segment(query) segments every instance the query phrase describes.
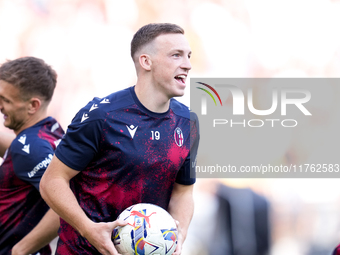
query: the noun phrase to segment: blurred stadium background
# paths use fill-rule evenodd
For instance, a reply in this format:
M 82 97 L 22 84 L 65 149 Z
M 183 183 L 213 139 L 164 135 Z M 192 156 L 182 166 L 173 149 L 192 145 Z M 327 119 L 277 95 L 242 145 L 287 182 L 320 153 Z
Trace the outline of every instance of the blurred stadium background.
M 191 77 L 340 77 L 340 1 L 316 0 L 157 0 L 0 0 L 0 61 L 30 55 L 41 58 L 54 67 L 58 74 L 58 84 L 49 110 L 51 115 L 57 118 L 65 129 L 77 111 L 95 96 L 101 97 L 134 84 L 136 80 L 134 68 L 130 55 L 130 42 L 135 31 L 144 24 L 156 22 L 167 22 L 176 23 L 183 27 L 193 51 Z M 236 251 L 235 236 L 233 248 L 227 251 L 228 242 L 222 238 L 216 228 L 219 224 L 221 208 L 217 194 L 221 186 L 241 190 L 251 190 L 266 200 L 269 206 L 268 220 L 270 229 L 267 249 L 260 252 L 250 251 L 246 254 L 299 255 L 327 255 L 340 241 L 340 187 L 338 179 L 198 179 L 195 190 L 196 210 L 184 248 L 183 255 L 218 254 L 244 254 L 242 249 Z M 319 106 L 319 117 L 335 129 L 339 126 L 339 115 L 332 110 L 338 106 L 339 87 L 328 87 L 323 92 L 326 98 L 333 96 L 334 102 Z M 296 163 L 317 153 L 303 138 L 297 137 L 281 156 L 289 154 Z M 339 137 L 327 142 L 337 154 Z M 179 100 L 189 105 L 189 87 L 185 96 Z M 220 253 L 211 251 L 212 247 L 220 249 Z M 244 246 L 250 242 L 246 238 Z M 0 130 L 6 130 L 1 124 Z

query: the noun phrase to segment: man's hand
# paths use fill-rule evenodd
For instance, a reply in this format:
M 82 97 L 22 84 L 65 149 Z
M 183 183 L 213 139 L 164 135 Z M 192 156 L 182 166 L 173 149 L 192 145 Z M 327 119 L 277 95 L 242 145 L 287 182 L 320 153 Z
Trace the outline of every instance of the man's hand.
M 120 255 L 115 248 L 113 243 L 112 240 L 112 234 L 114 229 L 118 226 L 124 226 L 128 223 L 122 220 L 116 220 L 116 221 L 105 223 L 93 223 L 86 231 L 83 235 L 101 254 L 106 255 Z
M 24 255 L 29 254 L 27 253 L 23 251 L 25 250 L 21 249 L 20 244 L 17 243 L 15 246 L 14 245 L 11 251 L 11 255 Z
M 178 234 L 178 241 L 176 249 L 173 255 L 180 255 L 182 251 L 182 246 L 186 238 L 187 233 L 190 222 L 193 215 L 194 205 L 192 193 L 193 189 L 193 185 L 182 185 L 175 183 L 170 201 L 168 210 L 171 215 L 175 220 L 177 226 Z
M 181 254 L 183 241 L 182 229 L 181 229 L 179 221 L 175 220 L 175 224 L 176 222 L 178 236 L 177 237 L 177 245 L 175 250 L 173 254 L 174 255 L 179 255 Z

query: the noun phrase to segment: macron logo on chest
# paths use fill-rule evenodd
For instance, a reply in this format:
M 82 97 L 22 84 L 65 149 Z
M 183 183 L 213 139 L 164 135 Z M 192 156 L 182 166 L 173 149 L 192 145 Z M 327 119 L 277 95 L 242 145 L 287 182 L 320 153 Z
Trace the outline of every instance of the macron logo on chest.
M 130 134 L 132 139 L 133 139 L 136 131 L 138 127 L 137 125 L 136 127 L 133 125 L 129 125 L 131 126 L 126 125 L 127 128 Z

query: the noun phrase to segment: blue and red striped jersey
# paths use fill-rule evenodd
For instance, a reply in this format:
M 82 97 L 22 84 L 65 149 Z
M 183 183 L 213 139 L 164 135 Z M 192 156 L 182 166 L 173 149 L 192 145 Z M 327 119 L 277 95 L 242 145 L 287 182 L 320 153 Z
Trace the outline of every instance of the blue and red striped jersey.
M 107 222 L 114 221 L 123 210 L 136 203 L 152 203 L 167 209 L 175 182 L 185 185 L 190 185 L 195 182 L 194 167 L 190 163 L 190 157 L 196 158 L 199 138 L 199 132 L 197 116 L 189 111 L 188 107 L 171 98 L 169 111 L 162 113 L 154 113 L 145 108 L 138 99 L 133 86 L 100 99 L 96 97 L 77 113 L 56 151 L 56 157 L 69 167 L 80 172 L 71 181 L 70 185 L 81 207 L 90 219 L 96 222 Z M 62 220 L 59 232 L 59 240 L 57 254 L 97 254 L 96 250 L 68 224 Z
M 0 168 L 0 254 L 11 254 L 12 247 L 34 228 L 44 215 L 49 208 L 40 196 L 39 189 L 40 180 L 43 174 L 51 160 L 57 144 L 65 133 L 56 120 L 51 117 L 49 117 L 22 131 L 13 141 L 4 156 L 4 160 Z M 39 251 L 41 255 L 46 254 L 51 254 L 50 246 L 47 246 Z

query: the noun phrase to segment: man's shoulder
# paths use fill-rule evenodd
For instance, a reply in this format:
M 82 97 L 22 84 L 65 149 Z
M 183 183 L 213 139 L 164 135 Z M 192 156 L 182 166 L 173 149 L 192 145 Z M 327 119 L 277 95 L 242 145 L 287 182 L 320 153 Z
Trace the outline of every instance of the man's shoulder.
M 170 103 L 170 107 L 171 109 L 175 114 L 184 118 L 190 119 L 190 111 L 188 107 L 182 103 L 177 100 L 173 98 L 172 98 Z
M 93 121 L 100 119 L 105 119 L 108 112 L 115 111 L 115 110 L 126 107 L 134 103 L 134 101 L 130 91 L 131 87 L 123 90 L 118 91 L 101 98 L 97 97 L 93 98 L 89 103 L 78 112 L 73 121 L 74 122 L 81 122 L 79 123 Z
M 52 148 L 49 142 L 46 140 L 39 137 L 38 133 L 31 130 L 27 130 L 27 132 L 21 132 L 12 142 L 10 148 L 11 154 L 18 154 L 26 156 L 41 152 L 44 148 Z
M 95 97 L 87 106 L 91 105 L 92 107 L 91 103 L 95 103 L 97 107 L 101 107 L 102 109 L 113 110 L 126 106 L 134 102 L 133 98 L 131 94 L 131 87 L 124 89 L 110 94 L 103 98 Z
M 195 123 L 195 124 L 197 127 L 198 128 L 199 123 L 197 114 L 189 109 L 187 106 L 173 98 L 174 99 L 171 99 L 170 107 L 174 113 L 175 114 L 190 121 L 191 123 Z
M 15 139 L 13 140 L 12 145 L 17 146 L 25 145 L 28 143 L 34 143 L 39 145 L 43 144 L 48 141 L 52 141 L 60 139 L 63 136 L 64 132 L 63 128 L 61 126 L 56 119 L 50 116 L 49 116 L 29 127 L 28 127 L 19 133 Z

